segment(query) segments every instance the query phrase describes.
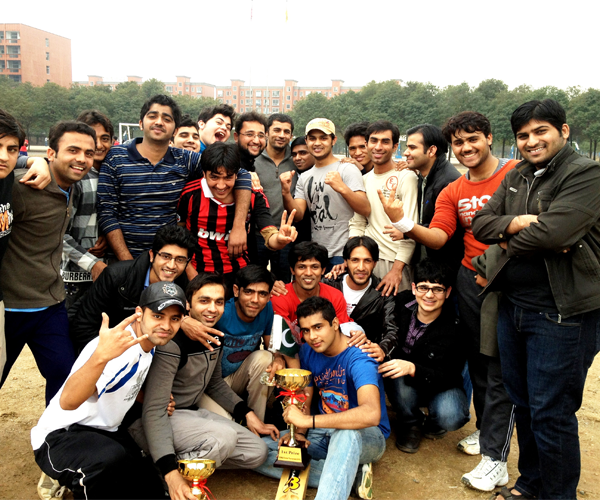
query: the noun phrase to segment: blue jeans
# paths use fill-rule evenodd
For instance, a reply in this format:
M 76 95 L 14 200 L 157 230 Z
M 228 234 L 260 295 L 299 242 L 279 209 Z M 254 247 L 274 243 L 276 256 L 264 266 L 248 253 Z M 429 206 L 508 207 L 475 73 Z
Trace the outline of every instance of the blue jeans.
M 580 473 L 580 452 L 576 412 L 581 406 L 584 385 L 588 370 L 598 349 L 596 341 L 600 328 L 600 309 L 567 318 L 561 318 L 556 314 L 540 313 L 518 307 L 505 298 L 501 303 L 498 326 L 498 336 L 503 378 L 508 393 L 516 407 L 515 415 L 520 454 L 519 459 L 519 471 L 521 475 L 516 484 L 518 491 L 543 498 L 562 499 L 575 499 Z
M 406 384 L 404 376 L 399 378 L 386 380 L 386 392 L 393 408 L 396 413 L 399 425 L 404 428 L 416 425 L 420 425 L 423 421 L 423 414 L 419 407 L 426 406 L 429 410 L 429 420 L 433 426 L 437 426 L 449 431 L 457 430 L 466 424 L 470 420 L 469 405 L 463 387 L 452 388 L 434 395 L 427 396 L 419 393 L 415 387 Z
M 318 490 L 315 500 L 345 500 L 350 496 L 352 487 L 360 464 L 376 462 L 383 456 L 385 449 L 385 438 L 378 427 L 371 427 L 358 430 L 314 429 L 308 430 L 307 437 L 311 443 L 307 450 L 312 458 L 308 486 L 314 488 L 318 488 L 321 481 L 325 487 Z M 281 477 L 282 469 L 273 467 L 277 455 L 278 443 L 268 436 L 263 437 L 269 448 L 268 457 L 264 464 L 254 470 L 260 473 L 277 479 Z

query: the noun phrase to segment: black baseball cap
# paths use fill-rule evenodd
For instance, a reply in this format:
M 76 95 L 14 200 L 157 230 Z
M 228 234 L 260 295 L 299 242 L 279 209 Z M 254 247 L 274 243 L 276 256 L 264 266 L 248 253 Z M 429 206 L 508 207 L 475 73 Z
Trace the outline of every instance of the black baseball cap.
M 161 312 L 166 308 L 173 305 L 179 306 L 184 314 L 186 313 L 186 297 L 182 288 L 172 282 L 162 281 L 150 285 L 142 292 L 139 303 L 139 307 L 147 307 L 156 312 Z

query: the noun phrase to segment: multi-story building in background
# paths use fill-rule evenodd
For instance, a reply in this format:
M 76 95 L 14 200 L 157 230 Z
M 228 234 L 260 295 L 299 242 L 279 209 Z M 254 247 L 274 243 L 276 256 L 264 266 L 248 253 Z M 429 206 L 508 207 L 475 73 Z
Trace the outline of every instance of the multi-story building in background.
M 323 87 L 305 87 L 299 86 L 296 80 L 285 80 L 283 86 L 245 86 L 245 81 L 238 79 L 231 79 L 231 86 L 218 86 L 216 98 L 223 103 L 231 105 L 240 113 L 252 110 L 256 110 L 266 114 L 277 113 L 286 113 L 292 111 L 297 101 L 313 93 L 319 93 L 329 98 L 345 93 L 351 90 L 356 92 L 360 91 L 362 87 L 347 87 L 343 86 L 344 81 L 339 79 L 331 80 L 331 86 Z
M 4 75 L 16 82 L 29 82 L 34 85 L 41 86 L 48 82 L 52 82 L 65 87 L 70 87 L 72 83 L 71 50 L 71 43 L 70 39 L 28 26 L 24 24 L 10 23 L 0 23 L 0 75 Z
M 230 86 L 219 86 L 202 82 L 192 82 L 190 77 L 184 76 L 177 76 L 175 82 L 168 82 L 164 84 L 165 92 L 172 95 L 189 95 L 193 97 L 209 97 L 234 107 L 236 111 L 242 113 L 253 109 L 265 114 L 290 112 L 294 107 L 297 101 L 313 93 L 319 93 L 329 98 L 351 91 L 359 92 L 362 87 L 349 87 L 343 86 L 343 80 L 332 80 L 330 86 L 322 87 L 301 87 L 296 80 L 285 80 L 283 86 L 246 86 L 244 81 L 239 79 L 232 79 Z M 73 82 L 82 86 L 108 85 L 113 91 L 120 82 L 105 82 L 101 76 L 89 75 L 87 81 Z M 128 81 L 133 81 L 141 85 L 143 77 L 135 76 L 128 76 Z

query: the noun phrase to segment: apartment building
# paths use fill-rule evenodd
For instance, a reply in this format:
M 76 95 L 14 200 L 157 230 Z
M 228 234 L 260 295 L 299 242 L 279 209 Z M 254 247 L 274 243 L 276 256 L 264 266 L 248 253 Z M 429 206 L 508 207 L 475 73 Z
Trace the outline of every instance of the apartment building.
M 29 82 L 36 86 L 41 86 L 48 82 L 52 82 L 67 88 L 71 87 L 72 79 L 71 52 L 71 40 L 24 24 L 8 23 L 0 24 L 0 75 L 4 75 L 16 82 Z

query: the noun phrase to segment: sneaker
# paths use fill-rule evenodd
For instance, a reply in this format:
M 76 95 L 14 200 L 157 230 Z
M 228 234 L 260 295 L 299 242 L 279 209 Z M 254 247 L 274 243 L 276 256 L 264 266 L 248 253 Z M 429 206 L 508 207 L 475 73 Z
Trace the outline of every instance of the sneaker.
M 373 474 L 373 469 L 371 463 L 366 463 L 368 464 L 359 465 L 360 482 L 357 488 L 357 493 L 359 498 L 369 500 L 373 498 L 372 486 Z
M 479 441 L 480 431 L 478 430 L 473 433 L 460 441 L 457 445 L 457 449 L 469 455 L 480 455 L 480 448 Z
M 422 437 L 420 426 L 410 426 L 412 427 L 398 428 L 396 432 L 397 435 L 396 440 L 396 447 L 400 450 L 406 453 L 415 453 L 418 451 Z
M 492 491 L 498 486 L 505 486 L 509 480 L 509 476 L 507 470 L 507 462 L 492 459 L 491 457 L 484 455 L 481 461 L 477 467 L 472 471 L 463 475 L 461 481 L 466 485 L 472 488 L 483 491 Z
M 60 485 L 57 480 L 51 478 L 42 472 L 37 488 L 39 498 L 42 500 L 47 500 L 58 499 L 62 498 L 66 491 L 66 487 Z

